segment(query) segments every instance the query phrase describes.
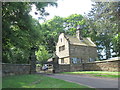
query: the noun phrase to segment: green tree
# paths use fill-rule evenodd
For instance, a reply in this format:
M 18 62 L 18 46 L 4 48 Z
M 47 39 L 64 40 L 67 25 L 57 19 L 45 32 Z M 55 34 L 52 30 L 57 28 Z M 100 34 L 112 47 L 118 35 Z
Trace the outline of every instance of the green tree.
M 98 2 L 94 4 L 93 3 L 93 7 L 90 13 L 89 13 L 87 18 L 89 18 L 88 23 L 90 29 L 91 35 L 93 40 L 96 41 L 98 49 L 98 53 L 100 54 L 99 56 L 101 57 L 102 56 L 101 53 L 103 49 L 105 52 L 106 59 L 110 58 L 111 56 L 112 58 L 112 53 L 116 53 L 117 56 L 119 56 L 118 51 L 119 50 L 115 51 L 114 46 L 116 46 L 115 43 L 113 43 L 114 40 L 113 39 L 118 33 L 119 13 L 119 9 L 120 3 L 118 2 L 119 3 L 111 2 Z M 119 47 L 118 43 L 117 46 L 118 47 Z
M 47 61 L 50 56 L 48 52 L 45 48 L 45 47 L 41 45 L 41 47 L 40 45 L 38 51 L 36 51 L 37 60 L 42 64 L 43 64 Z
M 41 17 L 46 14 L 44 6 L 45 8 L 48 5 L 56 5 L 56 3 L 49 2 L 51 3 L 45 2 L 46 3 L 42 2 L 2 2 L 2 30 L 3 28 L 2 37 L 3 35 L 2 39 L 3 45 L 2 43 L 3 49 L 3 62 L 6 63 L 27 63 L 29 59 L 29 55 L 31 47 L 35 47 L 40 45 L 40 42 L 42 42 L 43 36 L 42 37 L 41 27 L 37 20 L 32 19 L 32 16 L 29 15 L 30 9 L 31 11 L 31 6 L 34 4 L 41 13 Z
M 55 51 L 55 46 L 57 42 L 58 38 L 58 35 L 62 32 L 64 32 L 63 22 L 63 18 L 59 17 L 60 16 L 55 16 L 54 18 L 45 22 L 41 25 L 42 29 L 42 31 L 45 33 L 43 34 L 44 36 L 43 46 L 44 44 L 49 52 L 50 53 L 54 53 Z
M 88 36 L 88 26 L 86 25 L 85 20 L 82 15 L 74 14 L 73 14 L 68 17 L 64 18 L 57 16 L 56 16 L 52 19 L 47 21 L 41 25 L 42 29 L 44 33 L 44 39 L 43 46 L 44 44 L 49 52 L 50 53 L 54 53 L 55 51 L 55 46 L 57 42 L 59 34 L 62 33 L 64 33 L 70 35 L 75 35 L 77 28 L 79 25 L 82 27 L 81 29 L 83 36 L 86 36 L 84 37 Z
M 78 28 L 80 28 L 83 36 L 85 36 L 85 34 L 87 30 L 86 29 L 85 20 L 83 16 L 79 14 L 73 14 L 65 18 L 64 19 L 64 23 L 65 33 L 71 35 L 75 35 L 76 31 L 78 27 L 79 25 L 80 27 Z
M 119 53 L 120 55 L 120 33 L 119 33 L 115 36 L 114 36 L 112 40 L 113 44 L 113 49 L 115 53 L 119 56 L 120 56 Z

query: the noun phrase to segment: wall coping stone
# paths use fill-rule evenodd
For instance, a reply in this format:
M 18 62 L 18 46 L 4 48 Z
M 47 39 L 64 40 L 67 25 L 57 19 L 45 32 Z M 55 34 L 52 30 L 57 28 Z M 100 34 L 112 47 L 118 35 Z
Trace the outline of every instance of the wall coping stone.
M 2 65 L 21 65 L 19 66 L 26 65 L 26 66 L 29 65 L 28 66 L 32 64 L 17 64 L 6 63 L 2 63 Z
M 97 63 L 108 62 L 120 61 L 120 59 L 115 59 L 117 60 L 106 60 L 100 61 L 90 62 L 86 62 L 89 63 Z

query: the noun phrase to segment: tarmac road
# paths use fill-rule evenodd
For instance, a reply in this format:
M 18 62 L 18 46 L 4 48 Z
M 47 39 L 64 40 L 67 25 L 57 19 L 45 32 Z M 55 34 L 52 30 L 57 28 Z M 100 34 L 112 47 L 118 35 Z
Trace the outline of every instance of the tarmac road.
M 114 79 L 104 78 L 92 77 L 88 76 L 74 75 L 59 74 L 48 74 L 47 76 L 60 79 L 71 82 L 73 82 L 86 86 L 93 88 L 113 88 L 117 88 L 117 90 L 118 90 L 118 83 L 118 79 Z M 113 90 L 115 89 L 111 89 Z

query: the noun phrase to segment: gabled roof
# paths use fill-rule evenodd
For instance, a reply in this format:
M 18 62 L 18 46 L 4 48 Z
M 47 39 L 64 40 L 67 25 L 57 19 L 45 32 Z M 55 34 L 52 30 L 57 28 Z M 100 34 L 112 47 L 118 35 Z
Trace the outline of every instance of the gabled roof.
M 90 46 L 96 47 L 96 45 L 92 42 L 90 38 L 83 38 L 83 40 L 79 40 L 77 37 L 68 35 L 66 35 L 64 36 L 68 39 L 66 40 L 69 40 L 70 44 L 75 45 Z

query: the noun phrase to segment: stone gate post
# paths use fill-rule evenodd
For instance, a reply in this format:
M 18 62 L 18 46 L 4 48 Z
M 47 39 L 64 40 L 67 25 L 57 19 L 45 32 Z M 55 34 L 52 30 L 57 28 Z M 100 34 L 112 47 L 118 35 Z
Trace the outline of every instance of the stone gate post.
M 31 63 L 30 72 L 31 74 L 36 73 L 36 57 L 35 52 L 36 48 L 32 47 L 31 49 L 30 58 L 30 65 Z

